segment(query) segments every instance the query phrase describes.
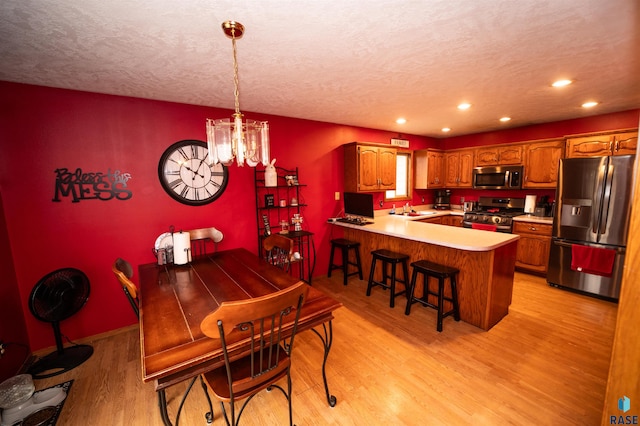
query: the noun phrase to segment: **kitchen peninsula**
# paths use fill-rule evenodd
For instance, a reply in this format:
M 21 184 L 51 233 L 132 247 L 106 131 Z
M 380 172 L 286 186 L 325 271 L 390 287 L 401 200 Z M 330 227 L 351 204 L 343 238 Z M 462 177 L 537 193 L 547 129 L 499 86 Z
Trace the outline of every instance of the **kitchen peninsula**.
M 383 248 L 409 255 L 411 262 L 424 259 L 460 269 L 458 291 L 461 320 L 487 331 L 506 316 L 511 302 L 518 235 L 441 225 L 421 222 L 424 218 L 430 218 L 445 213 L 434 213 L 430 215 L 407 216 L 399 215 L 376 216 L 373 223 L 363 226 L 337 222 L 333 223 L 342 228 L 345 238 L 360 242 L 362 265 L 367 279 L 371 262 L 370 251 Z M 416 295 L 422 295 L 422 283 L 420 279 L 416 286 Z

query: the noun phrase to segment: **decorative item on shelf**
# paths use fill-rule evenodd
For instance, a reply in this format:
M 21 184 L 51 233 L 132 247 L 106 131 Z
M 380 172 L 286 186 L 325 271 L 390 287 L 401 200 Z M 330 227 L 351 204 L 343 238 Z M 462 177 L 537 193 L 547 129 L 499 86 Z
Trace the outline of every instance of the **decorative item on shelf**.
M 294 231 L 296 231 L 297 232 L 302 230 L 302 226 L 303 218 L 299 215 L 301 214 L 296 213 L 291 220 L 291 221 L 294 226 Z
M 267 215 L 262 215 L 262 219 L 264 224 L 264 235 L 267 236 L 271 235 L 271 230 L 269 222 Z
M 291 200 L 290 205 L 293 206 L 298 206 L 298 199 L 294 197 Z
M 267 165 L 265 169 L 265 187 L 276 187 L 277 185 L 277 174 L 275 166 L 274 166 L 276 159 L 273 159 L 270 164 Z
M 287 205 L 287 203 L 285 199 L 280 199 L 280 204 L 279 202 L 280 207 L 286 207 Z
M 282 234 L 288 234 L 289 232 L 289 224 L 286 220 L 282 220 L 280 223 L 280 227 L 281 229 L 279 233 Z
M 274 207 L 275 205 L 275 195 L 273 194 L 265 194 L 264 197 L 264 203 L 265 207 Z
M 234 84 L 235 112 L 232 116 L 233 120 L 228 118 L 220 119 L 206 119 L 206 127 L 209 162 L 213 164 L 221 163 L 227 165 L 235 159 L 238 166 L 243 166 L 245 162 L 251 167 L 255 167 L 260 162 L 266 167 L 269 163 L 270 151 L 268 123 L 264 121 L 247 120 L 243 122 L 243 115 L 240 111 L 239 104 L 239 85 L 236 40 L 242 38 L 244 31 L 244 26 L 238 22 L 232 21 L 226 21 L 222 23 L 223 33 L 232 40 L 234 72 Z
M 296 175 L 286 175 L 285 178 L 285 180 L 287 184 L 287 186 L 295 186 L 299 184 L 298 181 L 298 179 Z

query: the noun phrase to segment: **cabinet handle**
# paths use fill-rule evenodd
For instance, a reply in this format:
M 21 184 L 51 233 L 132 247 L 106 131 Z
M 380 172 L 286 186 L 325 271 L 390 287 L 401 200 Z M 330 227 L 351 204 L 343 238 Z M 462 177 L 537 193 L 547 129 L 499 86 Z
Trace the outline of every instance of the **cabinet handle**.
M 530 227 L 529 230 L 533 231 L 537 231 L 537 228 L 533 227 Z
M 619 149 L 619 141 L 616 137 L 615 143 L 615 147 L 614 149 L 616 153 Z

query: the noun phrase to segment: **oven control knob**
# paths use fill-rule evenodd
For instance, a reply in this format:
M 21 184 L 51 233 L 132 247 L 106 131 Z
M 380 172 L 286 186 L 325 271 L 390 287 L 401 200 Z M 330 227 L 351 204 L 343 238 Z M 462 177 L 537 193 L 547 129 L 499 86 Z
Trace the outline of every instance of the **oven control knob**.
M 500 224 L 501 222 L 501 218 L 497 216 L 496 216 L 492 218 L 493 223 L 496 224 Z

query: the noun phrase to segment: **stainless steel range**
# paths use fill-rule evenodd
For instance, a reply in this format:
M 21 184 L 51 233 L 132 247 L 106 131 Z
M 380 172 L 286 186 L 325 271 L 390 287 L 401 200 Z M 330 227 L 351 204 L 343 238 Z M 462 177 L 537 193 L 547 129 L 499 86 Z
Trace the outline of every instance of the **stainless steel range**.
M 524 214 L 524 209 L 525 199 L 519 198 L 480 197 L 477 209 L 465 213 L 463 219 L 463 227 L 508 233 L 512 232 L 513 217 Z

